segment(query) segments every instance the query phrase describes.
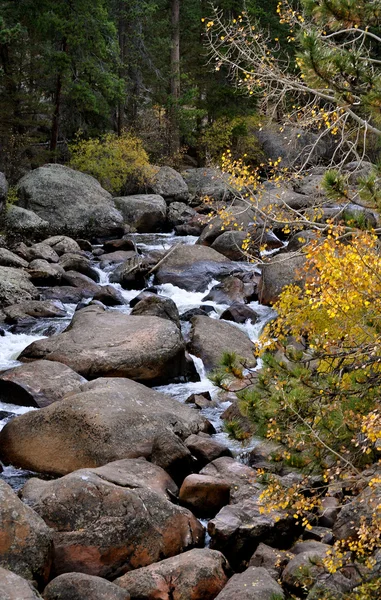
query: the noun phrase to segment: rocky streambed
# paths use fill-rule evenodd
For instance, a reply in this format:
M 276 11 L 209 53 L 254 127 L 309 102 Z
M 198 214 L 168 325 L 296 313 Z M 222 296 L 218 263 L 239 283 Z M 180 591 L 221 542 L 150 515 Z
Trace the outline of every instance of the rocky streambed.
M 109 237 L 90 242 L 83 238 L 83 205 L 75 216 L 76 198 L 72 198 L 71 237 L 51 230 L 37 243 L 13 242 L 12 249 L 0 247 L 0 460 L 0 598 L 67 600 L 125 599 L 142 600 L 272 600 L 296 593 L 313 600 L 321 585 L 339 595 L 355 586 L 356 570 L 327 576 L 321 562 L 335 539 L 346 539 L 362 516 L 361 496 L 340 510 L 338 498 L 329 497 L 312 530 L 304 530 L 284 512 L 263 513 L 260 497 L 265 482 L 257 467 L 267 469 L 274 448 L 246 433 L 244 443 L 228 436 L 224 423 L 234 424 L 241 419 L 235 392 L 218 389 L 209 378 L 225 351 L 234 352 L 247 375 L 262 367 L 253 355 L 253 345 L 265 323 L 275 315 L 269 305 L 285 284 L 295 281 L 303 257 L 295 253 L 292 239 L 285 254 L 283 241 L 268 233 L 269 246 L 282 252 L 259 270 L 255 264 L 242 261 L 241 246 L 243 231 L 230 230 L 222 233 L 219 218 L 207 224 L 189 203 L 191 185 L 195 195 L 205 193 L 195 172 L 190 174 L 186 183 L 165 169 L 151 195 L 114 199 L 120 214 L 92 181 L 93 192 L 109 215 Z M 33 222 L 27 214 L 41 205 L 29 206 L 35 192 L 29 175 L 22 195 L 24 206 L 8 212 L 24 233 Z M 61 224 L 57 213 L 49 226 L 49 212 L 44 206 L 36 226 L 40 234 Z M 286 488 L 300 480 L 300 474 L 286 466 L 275 474 Z M 209 190 L 219 203 L 228 188 L 202 173 Z M 86 218 L 98 236 L 101 226 L 92 207 Z M 253 213 L 240 209 L 241 227 L 253 226 Z M 140 233 L 122 233 L 118 230 L 127 223 Z M 52 181 L 55 166 L 46 169 L 54 200 Z M 309 195 L 296 192 L 298 202 L 309 203 Z M 59 178 L 68 176 L 65 169 L 58 168 Z M 160 228 L 164 233 L 142 233 Z

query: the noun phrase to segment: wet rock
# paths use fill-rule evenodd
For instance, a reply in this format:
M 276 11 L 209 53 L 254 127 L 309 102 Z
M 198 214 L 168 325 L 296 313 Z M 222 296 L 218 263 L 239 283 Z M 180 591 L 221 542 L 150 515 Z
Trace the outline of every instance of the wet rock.
M 180 321 L 191 321 L 193 317 L 198 316 L 205 316 L 207 317 L 210 313 L 204 309 L 200 308 L 197 308 L 191 309 L 185 312 L 180 315 Z M 214 307 L 213 310 L 214 312 Z
M 184 179 L 188 186 L 189 192 L 193 198 L 200 199 L 204 198 L 206 196 L 216 200 L 222 200 L 226 201 L 232 198 L 232 194 L 229 182 L 229 176 L 228 176 L 217 169 L 209 168 L 198 168 L 196 169 L 188 169 L 182 173 Z
M 128 260 L 136 257 L 136 252 L 133 250 L 117 250 L 107 254 L 103 253 L 101 259 L 100 266 L 101 270 L 110 265 L 116 265 L 124 262 Z
M 121 264 L 110 274 L 110 283 L 118 283 L 125 289 L 138 289 L 145 286 L 145 277 L 148 270 L 142 262 L 141 258 L 136 254 L 126 260 Z
M 166 213 L 167 209 L 165 200 L 161 195 L 147 194 L 138 194 L 129 196 L 114 198 L 115 203 L 117 207 L 121 212 L 126 223 L 140 233 L 144 233 L 160 231 L 164 227 L 166 219 Z
M 98 283 L 100 279 L 99 274 L 91 265 L 90 260 L 86 257 L 79 255 L 81 254 L 66 253 L 59 258 L 59 263 L 65 271 L 75 271 L 84 275 L 88 277 L 94 281 L 94 282 Z
M 30 480 L 24 487 L 22 493 L 24 501 L 30 505 L 54 531 L 54 572 L 58 574 L 76 572 L 108 578 L 119 576 L 127 571 L 145 566 L 202 544 L 203 540 L 203 527 L 187 509 L 173 505 L 162 492 L 155 492 L 144 479 L 144 465 L 140 482 L 136 473 L 132 478 L 123 478 L 123 465 L 115 473 L 115 463 L 110 473 L 108 464 L 101 468 L 78 470 L 55 481 Z
M 180 225 L 175 225 L 175 231 L 178 236 L 199 236 L 202 232 L 205 226 L 205 220 L 201 215 L 196 214 L 187 222 Z
M 3 402 L 24 406 L 33 406 L 41 408 L 62 399 L 67 394 L 79 391 L 80 386 L 86 383 L 86 379 L 81 376 L 65 365 L 57 362 L 42 360 L 38 360 L 4 371 L 0 375 L 0 396 Z
M 92 378 L 103 376 L 128 377 L 140 381 L 166 381 L 182 374 L 185 359 L 184 344 L 178 326 L 167 320 L 150 316 L 129 316 L 113 311 L 108 312 L 97 306 L 90 306 L 77 313 L 66 331 L 51 338 L 37 341 L 28 346 L 20 355 L 21 360 L 42 358 L 66 364 L 85 377 Z
M 249 567 L 264 567 L 272 577 L 277 581 L 283 570 L 293 555 L 283 550 L 279 550 L 262 543 L 260 543 L 250 560 Z
M 6 322 L 11 323 L 16 323 L 26 317 L 43 318 L 49 318 L 66 317 L 66 309 L 60 301 L 56 300 L 32 300 L 26 301 L 5 307 L 4 311 L 6 316 Z
M 102 378 L 83 385 L 80 392 L 74 393 L 60 401 L 38 411 L 33 411 L 15 418 L 0 431 L 0 457 L 3 462 L 35 471 L 62 475 L 80 468 L 98 466 L 116 460 L 141 456 L 151 457 L 154 440 L 161 433 L 171 431 L 183 439 L 194 433 L 207 430 L 208 424 L 197 411 L 178 403 L 175 399 L 155 391 L 131 380 L 120 378 Z
M 203 517 L 210 517 L 215 516 L 222 507 L 229 503 L 230 495 L 230 484 L 218 478 L 214 478 L 209 476 L 197 474 L 191 474 L 186 477 L 183 482 L 180 489 L 179 497 L 180 503 L 190 509 L 196 516 Z
M 192 455 L 196 458 L 200 467 L 203 467 L 209 463 L 223 456 L 232 457 L 231 451 L 224 445 L 206 434 L 201 433 L 197 435 L 193 434 L 186 439 L 184 443 L 190 451 Z
M 244 324 L 247 320 L 254 324 L 260 319 L 257 313 L 246 305 L 238 303 L 234 303 L 227 309 L 221 314 L 220 319 L 225 320 L 232 321 L 237 323 Z
M 58 264 L 54 263 L 54 264 L 42 259 L 34 259 L 29 265 L 28 272 L 32 280 L 36 285 L 40 285 L 44 286 L 53 285 L 60 283 L 65 273 L 64 269 Z
M 44 288 L 40 290 L 43 299 L 49 299 L 58 300 L 62 302 L 62 303 L 77 304 L 80 302 L 83 297 L 91 297 L 90 293 L 86 294 L 86 292 L 79 289 L 73 286 L 54 286 L 49 288 Z
M 125 590 L 123 590 L 118 586 L 102 578 L 81 573 L 66 573 L 57 577 L 47 585 L 44 591 L 44 600 L 130 600 L 130 594 Z
M 221 553 L 206 549 L 194 549 L 177 556 L 159 562 L 153 565 L 133 571 L 116 580 L 115 583 L 130 592 L 132 598 L 150 600 L 155 600 L 159 598 L 165 600 L 204 600 L 213 600 L 226 583 L 230 572 L 229 565 Z
M 194 209 L 181 202 L 172 202 L 169 206 L 167 214 L 167 220 L 170 227 L 171 228 L 182 225 L 189 222 L 198 215 Z
M 27 579 L 36 581 L 41 585 L 47 581 L 50 571 L 53 549 L 51 531 L 38 514 L 23 503 L 6 483 L 0 480 L 0 565 Z
M 199 246 L 189 246 L 179 245 L 169 252 L 167 256 L 161 264 L 156 272 L 156 278 L 159 283 L 171 283 L 190 291 L 203 291 L 207 286 L 211 279 L 218 274 L 223 273 L 227 274 L 231 269 L 230 261 L 225 257 L 210 248 Z
M 296 253 L 281 254 L 262 266 L 262 273 L 258 291 L 259 299 L 262 304 L 269 305 L 273 303 L 278 299 L 281 292 L 285 286 L 294 284 L 303 286 L 304 277 L 303 268 L 305 264 L 305 257 Z
M 38 291 L 31 281 L 29 275 L 25 271 L 12 267 L 8 267 L 0 266 L 0 306 L 7 306 L 26 301 L 33 300 L 38 298 Z
M 246 256 L 242 250 L 242 245 L 244 241 L 247 237 L 247 232 L 241 231 L 235 231 L 225 231 L 215 239 L 211 246 L 211 247 L 231 260 L 235 261 L 244 260 Z
M 91 278 L 83 274 L 73 270 L 69 270 L 63 272 L 62 279 L 63 283 L 68 284 L 66 285 L 77 287 L 83 291 L 87 295 L 93 296 L 100 292 L 100 286 Z
M 24 268 L 28 267 L 28 262 L 13 252 L 10 251 L 5 248 L 0 248 L 0 266 L 19 268 Z
M 132 299 L 129 304 L 131 308 L 135 307 L 140 301 L 144 300 L 153 296 L 157 296 L 157 290 L 154 288 L 150 288 L 150 291 L 147 289 L 144 290 L 139 294 Z
M 124 236 L 123 238 L 114 240 L 109 240 L 105 241 L 103 246 L 106 253 L 113 253 L 117 251 L 127 251 L 136 250 L 133 241 L 128 237 Z
M 171 167 L 166 166 L 158 169 L 154 175 L 149 185 L 150 191 L 163 197 L 168 203 L 186 201 L 188 200 L 189 194 L 188 186 L 181 175 Z
M 159 466 L 167 472 L 177 484 L 181 483 L 187 475 L 193 471 L 194 463 L 191 453 L 184 443 L 175 434 L 170 431 L 163 431 L 156 436 L 153 441 L 151 457 L 150 460 L 155 464 Z
M 135 305 L 131 313 L 132 316 L 140 315 L 141 316 L 148 315 L 155 316 L 172 321 L 178 326 L 180 325 L 179 313 L 176 304 L 169 298 L 164 298 L 154 294 L 151 294 L 150 296 L 143 299 Z
M 229 305 L 238 303 L 245 304 L 245 295 L 244 284 L 241 279 L 232 276 L 224 279 L 223 282 L 213 287 L 209 293 L 202 299 L 205 302 L 210 301 L 219 304 L 227 304 Z
M 48 221 L 41 218 L 34 212 L 31 210 L 27 210 L 19 206 L 13 205 L 9 207 L 8 206 L 5 217 L 5 224 L 8 235 L 17 235 L 29 238 L 42 238 L 48 231 L 49 225 Z
M 0 567 L 0 597 L 4 600 L 42 600 L 42 598 L 33 585 L 28 581 L 11 571 L 4 568 Z
M 204 365 L 207 370 L 212 370 L 219 366 L 224 352 L 234 352 L 237 356 L 237 360 L 247 367 L 254 367 L 256 363 L 253 352 L 253 345 L 249 338 L 243 332 L 233 325 L 207 317 L 197 316 L 192 318 L 192 324 L 191 339 L 189 347 L 189 351 L 203 360 Z
M 74 236 L 105 235 L 111 235 L 122 231 L 123 218 L 115 206 L 110 194 L 102 188 L 98 181 L 91 176 L 58 164 L 47 164 L 25 175 L 19 182 L 17 187 L 19 199 L 18 205 L 23 208 L 34 211 L 41 218 L 48 221 L 51 234 L 67 233 Z
M 73 239 L 67 236 L 61 235 L 50 237 L 44 240 L 44 244 L 49 244 L 59 256 L 70 253 L 71 254 L 82 254 L 82 250 L 79 244 Z
M 214 600 L 283 600 L 285 596 L 283 591 L 279 584 L 273 579 L 266 569 L 259 567 L 250 567 L 242 573 L 233 575 L 226 586 Z
M 100 287 L 99 291 L 94 294 L 93 299 L 94 301 L 98 301 L 107 306 L 118 306 L 125 305 L 126 302 L 121 292 L 114 287 L 110 285 L 105 285 Z

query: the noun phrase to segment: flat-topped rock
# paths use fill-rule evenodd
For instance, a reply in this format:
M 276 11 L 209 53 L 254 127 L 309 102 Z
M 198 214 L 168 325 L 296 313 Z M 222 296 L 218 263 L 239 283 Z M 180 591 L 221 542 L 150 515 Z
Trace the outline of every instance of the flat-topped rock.
M 33 343 L 24 350 L 20 356 L 21 360 L 45 359 L 64 363 L 86 378 L 106 377 L 125 377 L 144 382 L 158 381 L 165 382 L 181 374 L 185 360 L 184 345 L 179 328 L 171 321 L 152 316 L 130 316 L 112 311 L 106 311 L 98 306 L 89 306 L 76 313 L 71 324 L 65 332 Z
M 155 439 L 161 433 L 173 432 L 183 439 L 194 433 L 208 429 L 208 422 L 196 411 L 170 397 L 153 390 L 131 380 L 120 378 L 101 378 L 94 381 L 84 384 L 79 391 L 38 411 L 33 411 L 15 418 L 4 427 L 0 434 L 0 457 L 3 462 L 35 471 L 62 475 L 83 467 L 96 467 L 117 460 L 142 456 L 150 457 Z

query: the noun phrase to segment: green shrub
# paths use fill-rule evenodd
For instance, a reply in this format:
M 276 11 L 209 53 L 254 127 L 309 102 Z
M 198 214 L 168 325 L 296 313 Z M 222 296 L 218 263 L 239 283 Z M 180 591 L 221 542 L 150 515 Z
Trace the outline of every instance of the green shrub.
M 231 149 L 233 157 L 244 157 L 245 162 L 258 166 L 264 157 L 260 144 L 255 134 L 260 127 L 260 121 L 258 116 L 252 115 L 232 118 L 224 117 L 218 118 L 205 129 L 201 137 L 201 143 L 205 157 L 213 162 L 219 162 L 222 155 L 228 148 Z
M 92 138 L 87 140 L 79 139 L 68 147 L 71 155 L 70 166 L 73 168 L 91 175 L 97 179 L 105 189 L 115 195 L 122 193 L 126 189 L 133 190 L 143 188 L 148 183 L 153 171 L 149 164 L 148 156 L 143 147 L 142 141 L 138 138 L 129 133 L 125 133 L 119 137 L 111 133 L 99 138 Z

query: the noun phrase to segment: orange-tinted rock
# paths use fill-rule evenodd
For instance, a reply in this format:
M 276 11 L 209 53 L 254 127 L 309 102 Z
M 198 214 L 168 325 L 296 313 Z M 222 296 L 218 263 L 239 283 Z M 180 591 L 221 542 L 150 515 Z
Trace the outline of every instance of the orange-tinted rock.
M 44 600 L 130 600 L 129 593 L 113 583 L 99 577 L 87 575 L 82 573 L 67 573 L 59 576 L 49 583 L 45 589 L 43 594 Z
M 222 456 L 232 457 L 231 451 L 225 446 L 208 435 L 203 433 L 198 434 L 193 434 L 186 439 L 184 443 L 190 451 L 193 456 L 197 459 L 199 465 L 203 467 L 210 462 Z
M 47 581 L 50 571 L 52 556 L 52 533 L 39 515 L 21 501 L 7 484 L 0 480 L 0 566 L 10 570 L 24 578 L 42 583 Z
M 223 480 L 203 475 L 194 474 L 187 476 L 181 487 L 179 497 L 181 503 L 189 508 L 195 514 L 202 517 L 207 517 L 214 516 L 224 506 L 229 503 L 230 493 L 230 485 Z
M 195 549 L 183 554 L 162 561 L 147 567 L 133 571 L 116 580 L 115 583 L 129 591 L 132 599 L 157 600 L 213 600 L 225 585 L 228 579 L 229 566 L 224 556 L 216 551 L 205 549 Z

